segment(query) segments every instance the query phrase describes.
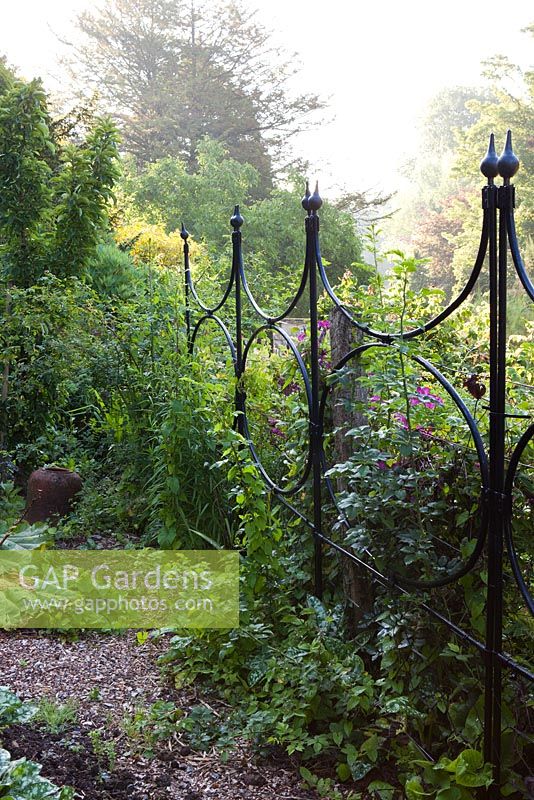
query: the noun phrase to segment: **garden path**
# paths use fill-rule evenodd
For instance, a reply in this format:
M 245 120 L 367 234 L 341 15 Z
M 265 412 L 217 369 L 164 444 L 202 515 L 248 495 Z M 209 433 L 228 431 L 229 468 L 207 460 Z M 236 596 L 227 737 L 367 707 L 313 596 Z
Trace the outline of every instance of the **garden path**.
M 168 644 L 164 638 L 144 640 L 133 632 L 76 632 L 75 636 L 64 632 L 24 631 L 0 631 L 0 685 L 6 686 L 23 698 L 38 704 L 45 698 L 53 702 L 42 710 L 44 722 L 13 726 L 2 733 L 2 741 L 14 758 L 25 756 L 43 764 L 43 775 L 59 785 L 71 785 L 77 789 L 77 798 L 95 800 L 198 800 L 248 798 L 255 800 L 303 800 L 318 796 L 302 788 L 297 769 L 286 761 L 257 762 L 246 747 L 239 745 L 225 763 L 215 751 L 193 752 L 175 732 L 160 741 L 151 736 L 147 714 L 154 703 L 171 703 L 185 711 L 193 705 L 208 704 L 194 689 L 176 691 L 169 677 L 162 673 L 156 661 Z M 217 718 L 224 719 L 225 705 L 209 700 Z M 54 710 L 66 705 L 67 712 L 54 716 Z

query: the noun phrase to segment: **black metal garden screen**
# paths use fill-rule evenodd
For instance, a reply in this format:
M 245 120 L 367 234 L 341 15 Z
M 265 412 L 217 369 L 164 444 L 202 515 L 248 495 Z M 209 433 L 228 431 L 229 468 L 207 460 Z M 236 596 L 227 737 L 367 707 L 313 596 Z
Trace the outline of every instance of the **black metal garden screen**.
M 514 218 L 514 186 L 510 183 L 519 166 L 509 131 L 503 154 L 497 157 L 493 136 L 480 168 L 488 183 L 482 190 L 482 231 L 475 263 L 465 287 L 448 306 L 427 323 L 408 331 L 379 332 L 358 321 L 332 289 L 321 257 L 318 213 L 322 203 L 317 189 L 312 195 L 307 188 L 304 199 L 306 242 L 304 268 L 297 293 L 283 313 L 273 316 L 261 309 L 247 281 L 242 252 L 242 217 L 237 206 L 231 219 L 233 255 L 230 278 L 220 302 L 210 308 L 201 302 L 190 272 L 188 234 L 183 227 L 185 274 L 186 320 L 189 345 L 191 353 L 206 321 L 219 325 L 230 351 L 235 373 L 235 406 L 238 429 L 249 441 L 250 451 L 268 488 L 308 526 L 313 537 L 315 593 L 320 599 L 323 593 L 323 556 L 325 548 L 332 548 L 370 574 L 372 579 L 402 594 L 425 592 L 419 607 L 480 654 L 484 668 L 484 758 L 493 764 L 495 782 L 487 796 L 499 797 L 501 758 L 501 698 L 504 669 L 531 682 L 534 674 L 503 652 L 503 565 L 507 559 L 525 606 L 534 615 L 534 604 L 514 546 L 512 511 L 514 483 L 522 456 L 534 436 L 534 423 L 526 426 L 509 460 L 505 455 L 506 420 L 510 415 L 506 407 L 507 291 L 507 263 L 510 256 L 525 293 L 534 302 L 534 286 L 528 276 L 519 251 Z M 319 369 L 318 304 L 320 293 L 326 292 L 331 302 L 363 336 L 363 342 L 346 353 L 333 368 L 334 373 L 373 348 L 387 348 L 402 340 L 416 340 L 441 324 L 469 298 L 487 263 L 489 284 L 489 447 L 487 451 L 477 423 L 453 385 L 427 360 L 417 355 L 412 356 L 422 369 L 432 375 L 458 409 L 470 431 L 480 466 L 481 492 L 478 500 L 479 532 L 471 555 L 450 574 L 426 581 L 379 570 L 366 552 L 358 553 L 335 541 L 324 526 L 324 490 L 336 504 L 333 485 L 326 473 L 323 447 L 325 411 L 330 387 L 321 387 Z M 241 382 L 253 342 L 262 331 L 274 333 L 283 340 L 298 364 L 305 389 L 308 418 L 308 448 L 306 464 L 300 479 L 289 488 L 277 484 L 263 464 L 249 430 L 246 395 Z M 454 623 L 427 601 L 430 590 L 457 582 L 480 564 L 484 558 L 488 571 L 485 613 L 485 637 L 483 642 Z M 309 299 L 310 352 L 308 369 L 291 337 L 281 325 L 307 295 Z M 245 297 L 262 324 L 245 343 L 243 332 L 243 301 Z M 314 514 L 310 520 L 293 505 L 292 496 L 308 490 Z M 231 301 L 234 330 L 232 335 L 219 314 Z M 196 320 L 192 318 L 195 305 L 202 312 Z M 503 185 L 494 185 L 499 175 Z

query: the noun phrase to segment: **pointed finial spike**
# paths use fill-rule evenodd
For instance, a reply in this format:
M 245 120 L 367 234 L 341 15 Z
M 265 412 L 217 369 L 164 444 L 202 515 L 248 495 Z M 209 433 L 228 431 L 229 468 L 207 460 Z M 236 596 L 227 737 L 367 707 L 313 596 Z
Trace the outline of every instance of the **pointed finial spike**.
M 243 225 L 244 219 L 240 213 L 240 209 L 239 205 L 235 205 L 233 217 L 232 215 L 230 222 L 233 228 L 237 231 Z
M 512 135 L 511 130 L 508 130 L 506 139 L 506 143 L 502 153 L 498 161 L 498 173 L 507 181 L 515 175 L 519 168 L 519 160 L 513 151 L 512 142 Z
M 486 155 L 480 164 L 480 169 L 482 173 L 491 183 L 498 174 L 498 157 L 495 148 L 495 140 L 494 133 L 491 132 L 488 149 Z
M 321 207 L 323 202 L 319 194 L 319 188 L 317 180 L 314 192 L 311 196 L 309 200 L 309 208 L 313 211 L 317 211 Z
M 302 206 L 304 210 L 309 211 L 309 200 L 310 196 L 309 181 L 310 180 L 306 179 L 305 186 L 305 193 L 303 198 L 302 199 Z
M 187 231 L 183 222 L 181 224 L 181 229 L 180 234 L 181 238 L 185 241 L 187 240 L 189 236 L 189 232 Z

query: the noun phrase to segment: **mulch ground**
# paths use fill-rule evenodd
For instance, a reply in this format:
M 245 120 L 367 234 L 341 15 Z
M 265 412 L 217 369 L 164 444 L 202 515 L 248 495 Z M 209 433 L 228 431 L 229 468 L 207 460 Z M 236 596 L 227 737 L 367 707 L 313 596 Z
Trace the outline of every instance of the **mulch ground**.
M 147 754 L 136 738 L 130 738 L 123 723 L 139 709 L 160 701 L 170 701 L 184 709 L 204 700 L 194 693 L 178 692 L 160 672 L 156 659 L 166 648 L 165 639 L 150 640 L 139 646 L 134 632 L 119 633 L 84 632 L 78 639 L 69 640 L 56 633 L 25 631 L 0 631 L 0 685 L 7 686 L 23 699 L 36 702 L 45 697 L 62 705 L 70 700 L 76 703 L 76 719 L 55 734 L 42 724 L 14 725 L 1 733 L 2 744 L 16 757 L 26 757 L 43 764 L 42 774 L 59 785 L 72 785 L 82 800 L 205 800 L 211 798 L 256 798 L 260 800 L 306 800 L 318 797 L 314 792 L 304 789 L 296 767 L 286 760 L 259 761 L 241 742 L 225 764 L 216 752 L 194 752 L 175 735 Z M 112 764 L 106 753 L 113 752 Z

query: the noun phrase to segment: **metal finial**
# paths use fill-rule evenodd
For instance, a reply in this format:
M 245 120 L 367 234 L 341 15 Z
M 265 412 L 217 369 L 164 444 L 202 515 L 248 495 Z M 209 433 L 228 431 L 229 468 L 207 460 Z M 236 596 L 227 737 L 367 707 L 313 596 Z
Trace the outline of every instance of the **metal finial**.
M 495 149 L 495 140 L 494 133 L 491 133 L 487 152 L 480 164 L 480 169 L 483 175 L 491 182 L 499 173 L 498 164 L 499 159 Z
M 302 199 L 302 206 L 305 210 L 309 212 L 310 209 L 309 204 L 310 194 L 309 183 L 308 179 L 306 179 L 305 188 L 305 193 L 303 198 Z
M 317 180 L 314 192 L 311 196 L 309 200 L 309 208 L 313 211 L 317 211 L 322 206 L 323 202 L 319 194 L 318 180 Z
M 241 215 L 239 205 L 235 205 L 233 217 L 232 215 L 230 222 L 234 230 L 238 230 L 243 225 L 244 219 Z
M 189 238 L 189 233 L 186 229 L 184 224 L 182 221 L 180 235 L 183 240 L 185 241 Z
M 505 147 L 498 161 L 498 169 L 500 176 L 506 179 L 510 179 L 515 175 L 519 168 L 519 160 L 513 152 L 512 143 L 512 135 L 510 130 L 508 129 Z

